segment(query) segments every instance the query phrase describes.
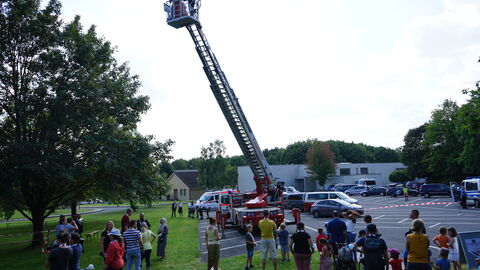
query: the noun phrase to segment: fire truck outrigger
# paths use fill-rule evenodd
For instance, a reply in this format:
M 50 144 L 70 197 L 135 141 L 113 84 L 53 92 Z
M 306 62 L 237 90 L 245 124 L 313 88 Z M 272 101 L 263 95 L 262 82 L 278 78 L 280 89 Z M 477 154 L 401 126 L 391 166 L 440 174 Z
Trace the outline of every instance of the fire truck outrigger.
M 284 208 L 279 206 L 280 200 L 282 199 L 283 183 L 274 184 L 275 179 L 271 171 L 268 163 L 250 127 L 236 96 L 218 62 L 203 32 L 199 17 L 200 0 L 169 0 L 164 5 L 164 9 L 167 13 L 167 23 L 174 28 L 186 27 L 190 34 L 203 66 L 204 71 L 210 83 L 210 87 L 242 151 L 247 162 L 253 173 L 256 186 L 255 192 L 240 194 L 231 194 L 229 199 L 221 204 L 220 219 L 219 223 L 224 226 L 227 222 L 244 228 L 248 223 L 256 226 L 263 217 L 263 210 L 269 210 L 269 218 L 279 224 L 284 221 Z

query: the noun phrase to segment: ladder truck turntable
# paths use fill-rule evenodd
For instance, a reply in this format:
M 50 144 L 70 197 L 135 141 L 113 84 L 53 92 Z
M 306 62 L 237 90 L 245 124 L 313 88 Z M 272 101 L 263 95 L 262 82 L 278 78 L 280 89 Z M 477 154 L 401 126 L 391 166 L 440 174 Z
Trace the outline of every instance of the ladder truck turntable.
M 278 225 L 284 222 L 284 208 L 279 205 L 282 197 L 283 186 L 281 182 L 276 185 L 272 182 L 274 178 L 267 161 L 250 127 L 236 96 L 218 62 L 207 40 L 198 17 L 198 11 L 200 7 L 200 0 L 170 0 L 164 3 L 164 9 L 167 13 L 167 24 L 175 28 L 186 27 L 192 39 L 203 66 L 204 71 L 210 83 L 210 87 L 232 131 L 234 136 L 240 147 L 247 162 L 253 173 L 256 186 L 255 191 L 242 194 L 230 194 L 229 199 L 220 204 L 220 209 L 217 213 L 218 218 L 220 212 L 222 220 L 218 222 L 224 227 L 227 222 L 244 229 L 247 224 L 252 224 L 256 227 L 259 221 L 264 218 L 263 211 L 269 210 L 269 217 Z

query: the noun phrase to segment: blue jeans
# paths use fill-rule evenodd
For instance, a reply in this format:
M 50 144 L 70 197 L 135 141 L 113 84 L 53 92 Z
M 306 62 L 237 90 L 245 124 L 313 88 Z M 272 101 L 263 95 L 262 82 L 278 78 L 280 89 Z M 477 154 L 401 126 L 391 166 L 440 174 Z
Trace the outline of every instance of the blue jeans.
M 141 252 L 139 248 L 138 249 L 128 250 L 126 252 L 127 268 L 125 269 L 130 270 L 132 269 L 132 264 L 135 265 L 135 270 L 141 270 Z

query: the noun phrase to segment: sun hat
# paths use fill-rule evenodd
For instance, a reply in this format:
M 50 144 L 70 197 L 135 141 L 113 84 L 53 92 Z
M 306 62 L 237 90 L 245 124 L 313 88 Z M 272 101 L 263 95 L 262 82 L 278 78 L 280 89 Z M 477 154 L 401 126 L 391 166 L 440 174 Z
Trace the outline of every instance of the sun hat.
M 113 228 L 109 234 L 108 233 L 109 237 L 111 235 L 119 236 L 120 238 L 121 234 L 120 230 L 114 228 L 114 230 Z

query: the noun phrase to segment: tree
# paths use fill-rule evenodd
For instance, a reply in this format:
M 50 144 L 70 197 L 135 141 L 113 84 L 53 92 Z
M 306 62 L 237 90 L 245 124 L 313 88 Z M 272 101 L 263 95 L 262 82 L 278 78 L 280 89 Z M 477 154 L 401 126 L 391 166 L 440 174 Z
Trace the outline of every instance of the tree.
M 171 164 L 173 170 L 182 170 L 189 169 L 189 162 L 187 160 L 181 159 L 176 159 L 178 160 L 174 160 Z
M 308 171 L 311 176 L 310 179 L 317 181 L 320 185 L 324 187 L 329 175 L 335 173 L 336 164 L 335 163 L 335 155 L 330 149 L 329 145 L 318 141 L 314 141 L 311 146 L 308 150 L 307 155 L 307 167 Z
M 396 170 L 392 172 L 389 176 L 389 181 L 397 183 L 401 182 L 405 182 L 413 180 L 414 178 L 409 175 L 406 169 L 401 169 L 403 170 Z
M 149 140 L 135 133 L 136 124 L 149 107 L 148 97 L 137 95 L 140 84 L 137 77 L 130 74 L 127 64 L 118 64 L 113 56 L 114 50 L 108 41 L 97 37 L 94 25 L 84 32 L 78 16 L 66 25 L 60 18 L 61 4 L 56 0 L 52 0 L 41 10 L 39 0 L 24 1 L 16 0 L 0 1 L 0 196 L 2 202 L 8 202 L 3 208 L 14 208 L 31 221 L 35 240 L 43 242 L 42 234 L 44 220 L 60 205 L 67 204 L 79 196 L 113 179 L 118 180 L 112 170 L 125 166 L 129 176 L 138 173 L 143 178 L 145 174 L 152 176 L 151 172 L 142 171 L 153 169 L 147 164 L 153 160 Z M 132 149 L 135 160 L 141 162 L 140 167 L 118 154 L 128 154 L 126 147 Z M 127 142 L 125 149 L 119 144 Z M 143 149 L 136 152 L 135 146 Z
M 223 141 L 217 139 L 207 147 L 201 147 L 201 159 L 196 161 L 196 167 L 199 171 L 200 180 L 206 188 L 220 188 L 227 185 L 231 186 L 235 184 L 237 180 L 237 173 L 236 168 L 229 164 L 229 158 L 223 157 L 226 149 L 224 145 Z
M 466 175 L 480 175 L 480 86 L 477 81 L 477 88 L 474 90 L 466 91 L 470 96 L 469 100 L 458 110 L 456 121 L 456 133 L 460 142 L 464 145 L 460 155 L 459 160 L 463 166 L 463 170 Z
M 311 146 L 313 143 L 315 141 L 310 139 L 305 141 L 300 141 L 287 145 L 284 155 L 284 161 L 283 159 L 284 164 L 303 164 L 307 163 L 306 154 L 308 150 Z
M 427 170 L 427 166 L 424 161 L 427 151 L 426 147 L 423 143 L 427 124 L 424 124 L 416 128 L 410 129 L 407 133 L 404 138 L 404 145 L 401 150 L 401 154 L 400 159 L 403 164 L 407 166 L 407 171 L 409 175 L 413 177 L 424 178 L 429 178 L 429 174 Z
M 463 167 L 460 158 L 463 146 L 456 132 L 456 128 L 455 124 L 459 107 L 455 102 L 449 100 L 445 100 L 439 109 L 433 110 L 430 122 L 426 127 L 425 138 L 423 143 L 427 150 L 424 161 L 427 165 L 427 172 L 433 176 L 434 180 L 447 183 L 453 180 L 460 180 L 464 178 Z

